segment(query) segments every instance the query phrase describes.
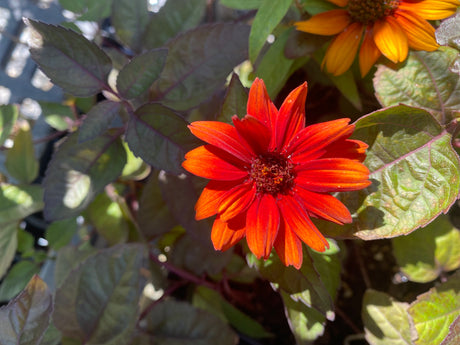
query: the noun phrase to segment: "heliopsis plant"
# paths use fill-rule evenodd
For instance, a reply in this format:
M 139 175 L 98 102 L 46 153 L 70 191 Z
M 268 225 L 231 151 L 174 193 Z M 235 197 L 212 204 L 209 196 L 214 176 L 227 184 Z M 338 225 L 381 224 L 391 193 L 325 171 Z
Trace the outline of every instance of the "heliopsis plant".
M 437 20 L 446 18 L 455 13 L 460 4 L 459 0 L 326 0 L 340 7 L 335 9 L 320 13 L 307 20 L 295 23 L 297 30 L 320 35 L 335 36 L 328 48 L 322 64 L 327 71 L 337 76 L 348 70 L 352 64 L 359 49 L 359 64 L 361 75 L 366 75 L 382 54 L 394 63 L 402 62 L 406 59 L 409 47 L 416 50 L 435 51 L 438 47 L 435 37 L 435 28 L 426 20 Z
M 217 215 L 212 228 L 212 242 L 217 250 L 226 250 L 245 237 L 250 250 L 259 258 L 268 258 L 274 246 L 284 264 L 300 268 L 303 259 L 302 242 L 317 251 L 323 252 L 329 245 L 325 238 L 313 223 L 310 217 L 318 217 L 340 224 L 353 222 L 349 210 L 329 193 L 359 190 L 370 185 L 368 169 L 362 164 L 367 146 L 363 141 L 349 139 L 355 126 L 349 124 L 349 119 L 340 119 L 305 127 L 305 101 L 307 94 L 307 83 L 303 84 L 291 92 L 278 110 L 270 100 L 263 81 L 256 78 L 250 89 L 246 115 L 240 120 L 235 114 L 232 119 L 234 125 L 213 121 L 195 121 L 189 127 L 192 133 L 207 143 L 187 153 L 183 167 L 191 173 L 211 180 L 205 188 L 196 205 L 196 220 Z

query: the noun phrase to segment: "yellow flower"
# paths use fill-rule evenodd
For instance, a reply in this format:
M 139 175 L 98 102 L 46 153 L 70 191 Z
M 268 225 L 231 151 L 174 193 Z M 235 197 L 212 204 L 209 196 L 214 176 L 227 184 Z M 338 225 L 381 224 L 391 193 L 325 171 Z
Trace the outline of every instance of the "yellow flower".
M 359 61 L 361 76 L 366 75 L 372 66 L 382 54 L 394 63 L 402 62 L 406 59 L 409 47 L 416 50 L 435 51 L 438 47 L 435 37 L 435 29 L 426 21 L 444 19 L 455 13 L 460 4 L 460 0 L 326 0 L 340 7 L 340 8 L 328 11 L 315 15 L 308 20 L 295 23 L 297 30 L 320 35 L 337 35 L 332 41 L 328 48 L 322 64 L 333 75 L 340 75 L 349 69 L 359 49 Z

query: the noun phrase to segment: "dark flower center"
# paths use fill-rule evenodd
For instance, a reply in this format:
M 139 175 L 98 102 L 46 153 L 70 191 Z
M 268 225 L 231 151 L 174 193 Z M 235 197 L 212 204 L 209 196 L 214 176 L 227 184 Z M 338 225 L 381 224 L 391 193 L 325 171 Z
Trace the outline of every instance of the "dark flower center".
M 367 24 L 370 22 L 374 22 L 382 18 L 390 15 L 398 8 L 400 1 L 398 0 L 350 0 L 348 6 L 348 11 L 353 21 L 362 23 Z
M 250 176 L 256 186 L 258 193 L 266 193 L 274 195 L 280 193 L 285 194 L 291 189 L 294 184 L 295 175 L 294 168 L 294 164 L 288 159 L 281 155 L 272 153 L 258 156 L 252 160 L 250 171 Z

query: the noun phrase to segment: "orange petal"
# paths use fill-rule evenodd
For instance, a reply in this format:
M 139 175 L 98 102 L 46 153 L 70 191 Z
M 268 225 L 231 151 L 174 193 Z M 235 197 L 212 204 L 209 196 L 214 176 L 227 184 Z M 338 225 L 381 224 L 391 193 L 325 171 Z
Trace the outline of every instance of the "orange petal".
M 183 168 L 195 175 L 210 179 L 228 181 L 237 180 L 245 177 L 249 174 L 247 171 L 234 165 L 229 163 L 229 161 L 222 158 L 229 154 L 210 145 L 204 145 L 188 152 L 185 156 L 185 160 L 182 164 Z
M 322 66 L 325 66 L 327 71 L 336 76 L 342 74 L 348 70 L 352 64 L 356 55 L 362 36 L 364 26 L 360 23 L 355 22 L 350 25 L 332 41 L 327 50 Z
M 225 193 L 241 183 L 240 181 L 219 181 L 211 180 L 203 190 L 195 206 L 196 213 L 195 220 L 201 220 L 212 216 L 216 214 L 219 206 L 220 199 Z
M 347 140 L 340 140 L 333 143 L 326 148 L 326 153 L 320 158 L 345 158 L 360 161 L 358 162 L 363 162 L 366 157 L 366 150 L 369 146 L 367 144 L 359 140 L 345 139 Z
M 315 159 L 321 157 L 326 152 L 325 148 L 332 143 L 342 138 L 346 138 L 350 136 L 354 130 L 354 126 L 349 124 L 350 119 L 344 118 L 343 119 L 339 119 L 311 125 L 303 129 L 288 145 L 286 149 L 286 154 L 291 156 L 294 162 L 301 162 L 307 160 Z
M 398 11 L 394 14 L 396 19 L 406 33 L 408 39 L 408 43 L 411 48 L 418 50 L 432 51 L 436 50 L 439 46 L 436 41 L 435 34 L 435 28 L 424 19 L 414 13 L 406 11 Z
M 251 182 L 247 182 L 236 186 L 230 190 L 220 197 L 219 201 L 218 212 L 222 221 L 227 221 L 233 218 L 239 214 L 245 211 L 250 205 L 254 199 L 256 191 L 255 184 Z
M 460 6 L 460 1 L 456 0 L 427 0 L 415 2 L 415 1 L 407 1 L 402 0 L 399 5 L 399 9 L 410 11 L 425 19 L 430 20 L 435 20 L 444 19 L 454 14 L 457 10 L 458 6 Z
M 351 22 L 351 18 L 346 10 L 342 9 L 337 9 L 320 13 L 311 17 L 311 18 L 307 20 L 294 23 L 297 30 L 310 33 L 321 35 L 334 35 L 339 33 L 343 31 Z
M 195 121 L 188 126 L 191 131 L 196 137 L 229 153 L 241 160 L 246 162 L 250 162 L 252 157 L 254 154 L 249 146 L 245 144 L 245 142 L 240 140 L 240 139 L 235 128 L 229 124 L 216 121 Z
M 269 194 L 264 194 L 255 200 L 247 212 L 246 227 L 246 237 L 248 245 L 251 251 L 258 258 L 264 257 L 266 259 L 270 254 L 279 229 L 280 219 L 279 211 L 275 200 L 273 196 Z
M 375 44 L 372 35 L 372 30 L 367 28 L 364 37 L 363 42 L 362 42 L 359 54 L 359 63 L 361 76 L 364 77 L 368 73 L 371 68 L 376 62 L 381 55 L 380 51 Z
M 280 150 L 302 129 L 305 127 L 305 103 L 308 89 L 306 81 L 303 84 L 295 89 L 287 96 L 279 110 L 275 126 L 275 137 L 276 147 Z
M 341 7 L 345 7 L 348 4 L 349 0 L 328 0 L 326 1 L 330 1 L 329 2 Z
M 303 259 L 302 244 L 300 240 L 297 236 L 291 229 L 289 226 L 285 226 L 283 221 L 283 225 L 280 228 L 279 233 L 275 241 L 274 246 L 277 253 L 281 261 L 287 266 L 293 265 L 296 269 L 300 269 Z
M 250 145 L 252 149 L 256 154 L 260 154 L 266 152 L 270 143 L 271 139 L 271 130 L 257 119 L 251 115 L 247 115 L 241 120 L 235 115 L 232 119 L 234 125 L 241 139 L 246 141 Z
M 399 23 L 392 16 L 388 16 L 383 20 L 377 21 L 374 25 L 374 41 L 379 50 L 390 60 L 395 63 L 401 62 L 406 59 L 408 52 L 408 40 L 406 35 Z
M 302 188 L 297 188 L 296 193 L 297 199 L 300 204 L 311 213 L 321 218 L 334 222 L 338 224 L 351 223 L 352 221 L 351 215 L 348 209 L 341 202 L 331 195 L 313 192 L 311 192 Z
M 306 244 L 313 249 L 322 252 L 327 248 L 329 248 L 329 244 L 310 219 L 306 211 L 295 199 L 290 196 L 282 196 L 278 202 L 279 208 L 285 223 L 286 229 L 290 229 L 292 231 Z
M 256 118 L 263 124 L 268 128 L 272 128 L 272 124 L 273 120 L 277 113 L 277 109 L 271 101 L 270 99 L 264 83 L 262 79 L 256 78 L 250 88 L 247 106 L 247 114 L 252 116 Z
M 234 230 L 229 227 L 228 223 L 224 222 L 217 217 L 214 222 L 211 233 L 211 238 L 213 245 L 216 250 L 220 250 L 224 251 L 235 245 L 238 242 L 245 236 L 245 231 L 244 222 L 240 221 L 239 222 L 241 226 L 238 230 Z
M 313 192 L 333 192 L 359 190 L 368 186 L 372 183 L 368 180 L 369 176 L 369 170 L 363 164 L 353 160 L 338 158 L 329 158 L 327 159 L 321 159 L 310 161 L 302 165 L 296 167 L 297 172 L 296 183 L 301 187 Z

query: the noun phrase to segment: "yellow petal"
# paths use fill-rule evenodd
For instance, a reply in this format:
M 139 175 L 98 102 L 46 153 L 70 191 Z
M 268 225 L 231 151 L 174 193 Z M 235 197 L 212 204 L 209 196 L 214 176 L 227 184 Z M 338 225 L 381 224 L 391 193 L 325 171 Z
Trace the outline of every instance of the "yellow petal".
M 372 30 L 368 28 L 364 36 L 363 42 L 362 42 L 359 54 L 359 63 L 361 75 L 363 77 L 366 75 L 381 55 L 380 51 L 375 44 L 372 35 Z
M 411 48 L 418 50 L 433 51 L 437 49 L 439 45 L 437 43 L 435 37 L 435 31 L 434 27 L 425 20 L 412 12 L 402 11 L 398 11 L 394 14 L 396 19 L 406 34 L 408 39 L 408 43 Z
M 416 14 L 425 19 L 432 20 L 444 19 L 454 14 L 460 5 L 460 1 L 456 0 L 427 0 L 415 2 L 402 0 L 399 6 L 399 9 L 410 11 Z
M 351 19 L 347 11 L 341 9 L 337 9 L 324 12 L 316 15 L 305 21 L 296 22 L 294 25 L 296 26 L 297 30 L 310 33 L 321 35 L 333 35 L 337 34 L 341 32 L 348 26 L 351 21 Z
M 342 74 L 349 69 L 352 64 L 357 52 L 364 28 L 362 24 L 355 22 L 349 26 L 340 34 L 334 39 L 328 48 L 323 62 L 323 66 L 325 65 L 327 71 L 336 76 Z
M 392 17 L 388 16 L 383 20 L 377 21 L 374 25 L 374 41 L 379 50 L 390 60 L 395 63 L 401 62 L 406 59 L 408 52 L 408 40 L 406 34 L 396 20 Z

